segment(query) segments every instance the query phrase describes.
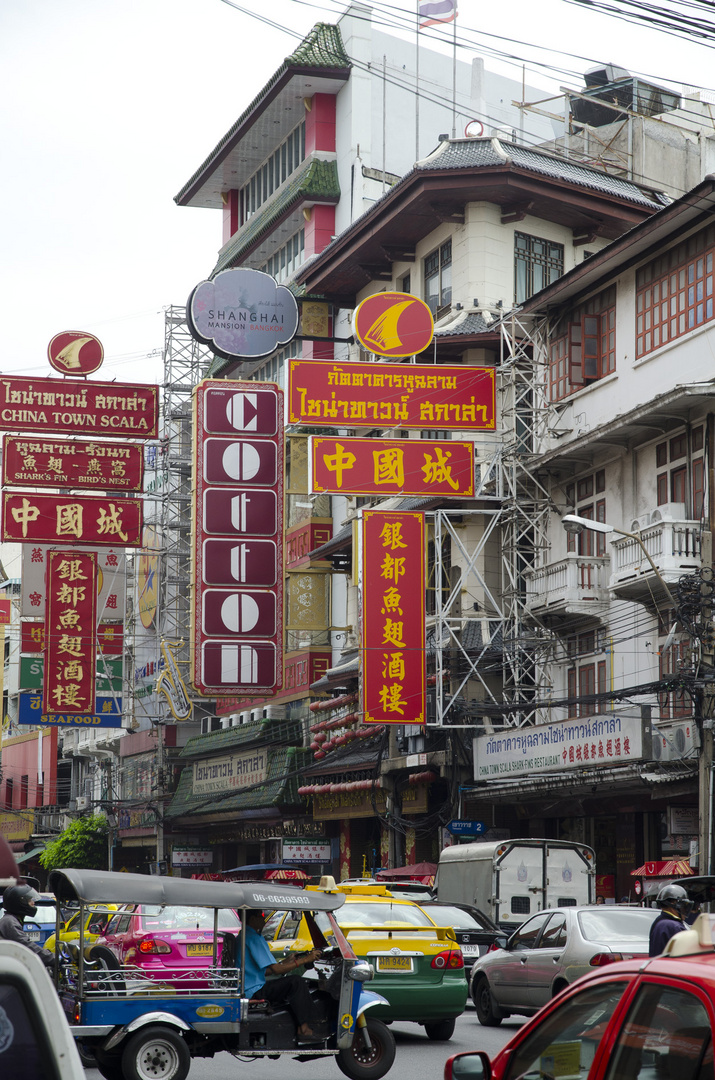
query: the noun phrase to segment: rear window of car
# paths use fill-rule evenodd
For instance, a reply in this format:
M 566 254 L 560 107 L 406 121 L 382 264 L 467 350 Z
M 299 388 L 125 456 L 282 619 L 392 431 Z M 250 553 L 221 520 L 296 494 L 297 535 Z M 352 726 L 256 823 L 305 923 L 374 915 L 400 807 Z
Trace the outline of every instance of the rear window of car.
M 141 931 L 171 931 L 214 930 L 214 911 L 210 908 L 202 908 L 143 906 L 139 920 Z M 230 930 L 240 928 L 240 921 L 236 913 L 231 909 L 219 909 L 218 929 Z
M 38 904 L 35 913 L 27 918 L 27 922 L 35 922 L 39 924 L 46 924 L 50 923 L 54 926 L 56 919 L 56 908 L 50 905 Z
M 347 903 L 334 913 L 339 925 L 387 926 L 398 924 L 426 927 L 434 926 L 434 922 L 418 907 L 409 903 L 395 904 L 384 902 L 367 902 Z
M 653 909 L 636 909 L 616 910 L 601 906 L 592 910 L 578 912 L 579 925 L 583 936 L 586 940 L 615 942 L 629 940 L 648 940 L 652 923 L 659 912 Z
M 485 929 L 485 925 L 477 920 L 469 913 L 460 908 L 439 904 L 441 905 L 428 905 L 425 909 L 438 926 L 445 926 L 462 929 Z

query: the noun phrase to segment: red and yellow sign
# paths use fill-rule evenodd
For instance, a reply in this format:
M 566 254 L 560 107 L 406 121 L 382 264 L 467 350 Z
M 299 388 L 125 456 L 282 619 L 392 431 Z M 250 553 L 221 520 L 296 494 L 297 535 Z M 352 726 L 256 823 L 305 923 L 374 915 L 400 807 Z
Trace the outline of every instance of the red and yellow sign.
M 310 438 L 311 491 L 363 495 L 375 494 L 382 495 L 395 494 L 450 497 L 474 497 L 474 450 L 472 442 L 413 440 L 384 440 L 314 436 Z
M 495 372 L 493 368 L 481 367 L 360 363 L 337 363 L 296 359 L 290 360 L 289 423 L 334 428 L 391 428 L 457 430 L 475 431 L 495 429 Z
M 82 376 L 93 373 L 102 365 L 104 355 L 102 343 L 94 335 L 80 331 L 64 331 L 54 336 L 48 347 L 48 358 L 51 366 L 63 375 Z
M 158 387 L 153 385 L 92 382 L 72 383 L 56 378 L 28 378 L 3 376 L 0 380 L 0 428 L 6 431 L 93 435 L 143 439 L 156 438 L 158 434 Z
M 94 552 L 69 552 L 53 550 L 48 553 L 47 588 L 47 620 L 46 661 L 44 667 L 43 695 L 44 711 L 56 711 L 64 714 L 93 713 L 95 707 L 97 560 Z
M 363 650 L 362 685 L 364 722 L 420 724 L 425 723 L 425 576 L 424 515 L 420 513 L 365 510 L 362 516 L 362 632 Z
M 429 307 L 423 300 L 408 293 L 396 292 L 383 292 L 369 297 L 362 301 L 354 311 L 353 326 L 356 336 L 365 349 L 377 355 L 389 358 L 403 358 L 420 353 L 430 345 L 434 331 L 433 317 Z
M 116 443 L 66 440 L 31 437 L 3 436 L 2 480 L 3 486 L 17 486 L 89 488 L 102 491 L 109 490 L 142 491 L 144 446 L 136 443 Z
M 96 639 L 99 650 L 104 656 L 112 655 L 121 656 L 123 652 L 123 624 L 100 623 L 96 630 Z M 21 654 L 40 654 L 45 652 L 45 620 L 20 622 L 21 634 Z
M 2 541 L 74 544 L 80 541 L 85 544 L 130 547 L 140 547 L 142 542 L 142 526 L 143 504 L 140 498 L 117 498 L 93 496 L 66 496 L 25 492 L 3 492 L 2 513 Z

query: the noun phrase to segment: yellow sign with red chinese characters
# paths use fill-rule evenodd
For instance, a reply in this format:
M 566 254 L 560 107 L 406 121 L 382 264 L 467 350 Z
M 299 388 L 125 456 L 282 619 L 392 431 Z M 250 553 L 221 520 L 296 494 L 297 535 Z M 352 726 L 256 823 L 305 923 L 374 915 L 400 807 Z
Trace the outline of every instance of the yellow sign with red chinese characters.
M 375 723 L 421 724 L 425 722 L 425 568 L 424 514 L 420 513 L 364 510 L 362 516 L 362 683 L 364 721 Z
M 67 714 L 95 712 L 96 654 L 97 557 L 95 552 L 78 552 L 51 550 L 48 554 L 47 581 L 46 656 L 43 689 L 44 711 Z

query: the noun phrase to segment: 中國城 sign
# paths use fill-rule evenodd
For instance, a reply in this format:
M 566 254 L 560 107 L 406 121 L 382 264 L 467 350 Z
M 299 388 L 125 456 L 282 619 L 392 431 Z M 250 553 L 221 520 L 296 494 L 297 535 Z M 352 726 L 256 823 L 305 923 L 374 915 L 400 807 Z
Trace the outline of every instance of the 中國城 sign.
M 288 422 L 311 426 L 338 428 L 372 427 L 477 431 L 495 429 L 495 373 L 493 368 L 475 367 L 314 361 L 297 359 L 289 361 L 290 381 L 288 404 Z
M 33 379 L 3 376 L 0 380 L 0 429 L 5 431 L 97 435 L 150 439 L 158 436 L 158 387 L 154 385 L 93 382 L 69 383 L 65 379 L 42 378 Z
M 610 714 L 529 727 L 487 736 L 478 736 L 473 740 L 474 780 L 495 780 L 524 776 L 535 772 L 616 765 L 648 759 L 651 751 L 651 724 L 638 716 Z
M 474 497 L 474 447 L 472 442 L 417 440 L 378 440 L 366 438 L 335 438 L 311 435 L 309 459 L 309 488 L 312 493 L 337 493 L 387 496 L 391 494 L 450 497 Z
M 143 503 L 140 498 L 119 496 L 115 497 L 85 496 L 4 491 L 2 495 L 2 540 L 25 543 L 74 544 L 78 541 L 91 545 L 130 547 L 140 547 L 142 542 Z
M 265 782 L 267 774 L 267 748 L 227 755 L 195 762 L 193 766 L 193 778 L 192 791 L 194 795 L 205 795 L 217 792 L 226 792 L 247 787 Z

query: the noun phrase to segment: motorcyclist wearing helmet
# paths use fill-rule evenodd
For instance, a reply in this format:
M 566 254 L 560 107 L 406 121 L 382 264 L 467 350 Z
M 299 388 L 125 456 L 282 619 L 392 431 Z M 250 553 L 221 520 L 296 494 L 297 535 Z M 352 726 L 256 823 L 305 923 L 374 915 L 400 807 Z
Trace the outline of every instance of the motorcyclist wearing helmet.
M 661 887 L 656 898 L 656 906 L 662 909 L 660 914 L 651 925 L 649 941 L 649 957 L 657 956 L 661 954 L 669 940 L 677 933 L 688 928 L 685 920 L 694 904 L 689 900 L 685 889 L 677 884 L 671 883 Z
M 18 942 L 26 946 L 41 959 L 48 969 L 52 968 L 54 964 L 54 955 L 29 938 L 23 927 L 24 917 L 34 915 L 36 911 L 36 902 L 40 895 L 30 886 L 25 884 L 12 886 L 5 889 L 3 896 L 3 903 L 4 913 L 0 919 L 0 939 Z

